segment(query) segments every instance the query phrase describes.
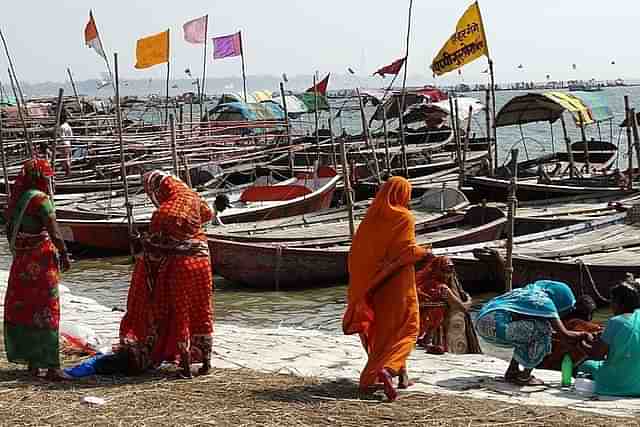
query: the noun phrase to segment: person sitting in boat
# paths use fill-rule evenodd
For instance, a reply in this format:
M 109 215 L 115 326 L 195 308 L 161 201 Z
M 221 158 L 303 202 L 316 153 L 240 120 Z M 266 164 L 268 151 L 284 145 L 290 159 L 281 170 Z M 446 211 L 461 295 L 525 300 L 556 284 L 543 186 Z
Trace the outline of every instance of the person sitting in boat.
M 600 324 L 593 322 L 593 314 L 597 308 L 595 302 L 591 296 L 587 295 L 583 295 L 577 298 L 575 309 L 564 317 L 562 319 L 564 325 L 567 330 L 579 332 L 588 332 L 596 336 L 602 332 L 603 328 Z M 564 342 L 554 337 L 553 341 L 551 354 L 547 355 L 543 361 L 538 367 L 542 369 L 561 370 L 561 365 L 565 354 L 569 354 L 572 360 L 576 365 L 580 361 L 585 360 L 587 356 L 581 346 L 577 345 L 569 346 Z
M 614 316 L 608 320 L 606 327 L 602 335 L 592 342 L 583 342 L 582 347 L 590 359 L 578 366 L 578 374 L 587 375 L 593 379 L 595 383 L 594 393 L 605 395 L 626 396 L 640 396 L 640 347 L 640 291 L 636 283 L 624 282 L 611 289 L 611 306 Z
M 214 216 L 213 220 L 215 224 L 223 226 L 225 225 L 219 217 L 218 213 L 221 213 L 229 207 L 231 207 L 230 200 L 226 194 L 221 194 L 215 197 L 214 204 Z
M 213 213 L 199 195 L 177 178 L 157 170 L 146 173 L 142 178 L 145 191 L 157 209 L 153 212 L 148 233 L 141 237 L 127 300 L 127 310 L 120 324 L 120 339 L 119 350 L 128 355 L 128 373 L 136 374 L 158 366 L 164 361 L 179 360 L 182 377 L 191 377 L 191 362 L 201 361 L 200 375 L 209 372 L 212 347 L 213 319 L 213 285 L 211 263 L 207 240 L 201 226 L 212 219 Z
M 519 385 L 539 385 L 543 383 L 532 375 L 532 370 L 540 364 L 546 355 L 552 352 L 552 338 L 554 330 L 561 341 L 576 344 L 583 340 L 592 340 L 592 334 L 585 332 L 567 331 L 560 318 L 574 308 L 576 300 L 573 293 L 567 284 L 561 282 L 546 280 L 540 280 L 521 288 L 519 288 L 492 299 L 483 306 L 477 317 L 476 328 L 479 335 L 493 345 L 514 349 L 512 359 L 504 375 L 505 381 Z M 524 369 L 520 370 L 520 364 Z
M 425 267 L 416 273 L 416 286 L 420 308 L 420 330 L 417 343 L 429 353 L 434 354 L 442 354 L 448 351 L 456 353 L 480 353 L 477 337 L 472 327 L 465 328 L 465 316 L 471 307 L 472 301 L 470 297 L 460 286 L 455 277 L 454 263 L 449 258 L 443 255 L 429 258 Z M 468 340 L 467 333 L 472 334 L 474 339 Z

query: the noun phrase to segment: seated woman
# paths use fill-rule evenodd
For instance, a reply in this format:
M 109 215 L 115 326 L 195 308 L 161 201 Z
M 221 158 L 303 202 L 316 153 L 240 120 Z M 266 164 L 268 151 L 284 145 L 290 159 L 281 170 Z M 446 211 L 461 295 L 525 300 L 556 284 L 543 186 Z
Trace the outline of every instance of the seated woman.
M 427 353 L 440 354 L 449 351 L 456 353 L 480 353 L 477 337 L 468 337 L 469 333 L 476 334 L 472 327 L 466 328 L 465 321 L 466 314 L 471 306 L 471 298 L 461 288 L 456 280 L 453 262 L 446 256 L 430 257 L 425 267 L 416 273 L 416 284 L 420 309 L 420 330 L 417 343 L 426 349 Z
M 514 349 L 513 357 L 504 377 L 507 382 L 522 385 L 538 385 L 543 383 L 531 375 L 532 370 L 539 365 L 547 354 L 552 352 L 552 335 L 554 330 L 562 341 L 576 343 L 584 339 L 592 340 L 592 336 L 586 332 L 573 332 L 566 329 L 560 319 L 562 315 L 572 310 L 575 305 L 575 298 L 570 288 L 564 283 L 546 280 L 541 280 L 494 298 L 483 306 L 477 318 L 476 327 L 479 335 L 494 345 Z M 523 366 L 524 370 L 520 370 L 519 364 Z
M 566 329 L 571 331 L 588 332 L 595 335 L 600 334 L 603 329 L 600 324 L 592 322 L 593 313 L 596 309 L 596 305 L 593 299 L 587 295 L 583 295 L 578 298 L 576 303 L 575 310 L 561 319 Z M 581 346 L 577 345 L 570 346 L 555 337 L 554 336 L 552 344 L 552 353 L 548 355 L 538 367 L 542 369 L 561 370 L 561 365 L 565 354 L 569 354 L 575 366 L 587 358 L 587 354 L 584 351 Z
M 596 394 L 623 396 L 640 396 L 640 343 L 640 292 L 636 284 L 623 283 L 611 289 L 611 305 L 614 315 L 608 322 L 602 335 L 591 343 L 581 343 L 590 359 L 578 367 L 578 372 L 591 376 L 595 382 L 595 390 Z

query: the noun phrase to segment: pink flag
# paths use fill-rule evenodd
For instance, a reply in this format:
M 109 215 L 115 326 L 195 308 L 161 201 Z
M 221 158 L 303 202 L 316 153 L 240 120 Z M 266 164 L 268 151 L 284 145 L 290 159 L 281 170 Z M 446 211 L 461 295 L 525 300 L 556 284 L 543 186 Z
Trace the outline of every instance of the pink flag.
M 198 18 L 192 20 L 187 22 L 183 25 L 184 35 L 185 41 L 195 44 L 201 44 L 205 43 L 206 39 L 207 28 L 208 20 L 208 15 Z
M 214 48 L 213 57 L 215 59 L 220 59 L 229 57 L 233 57 L 242 55 L 242 51 L 241 32 L 239 32 L 229 35 L 217 37 L 213 38 L 213 44 Z

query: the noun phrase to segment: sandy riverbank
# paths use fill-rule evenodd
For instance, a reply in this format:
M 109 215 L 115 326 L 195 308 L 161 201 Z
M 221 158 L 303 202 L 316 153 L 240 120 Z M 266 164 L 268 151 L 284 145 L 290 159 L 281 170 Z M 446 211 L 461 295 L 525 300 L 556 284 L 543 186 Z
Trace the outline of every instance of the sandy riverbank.
M 145 395 L 154 390 L 179 399 L 181 387 L 196 387 L 198 391 L 186 397 L 185 407 L 191 406 L 190 400 L 207 402 L 209 393 L 223 398 L 216 388 L 223 387 L 232 403 L 216 402 L 231 411 L 238 402 L 235 390 L 251 389 L 253 394 L 260 396 L 258 390 L 267 384 L 271 394 L 287 396 L 290 401 L 297 402 L 296 390 L 300 392 L 300 417 L 311 408 L 350 406 L 350 402 L 340 402 L 341 398 L 358 399 L 355 383 L 366 358 L 357 339 L 332 332 L 284 327 L 265 328 L 242 326 L 218 322 L 216 326 L 213 365 L 218 370 L 214 376 L 196 379 L 193 383 L 169 380 L 171 374 L 131 380 L 119 378 L 96 378 L 83 382 L 51 386 L 40 383 L 31 383 L 6 366 L 0 377 L 0 412 L 7 411 L 7 406 L 22 409 L 32 397 L 40 396 L 52 406 L 58 400 L 77 409 L 80 396 L 90 394 L 115 399 L 116 405 L 125 405 L 128 399 L 142 406 L 136 421 L 143 421 L 144 412 L 153 408 Z M 466 406 L 478 409 L 473 415 L 489 414 L 491 410 L 506 410 L 500 415 L 528 418 L 526 405 L 540 405 L 535 414 L 566 413 L 565 420 L 587 416 L 575 410 L 614 416 L 640 416 L 640 399 L 615 399 L 581 395 L 559 387 L 559 372 L 537 371 L 537 375 L 548 383 L 548 387 L 520 388 L 503 383 L 499 377 L 506 367 L 506 362 L 486 355 L 454 355 L 432 356 L 417 350 L 411 357 L 409 368 L 416 385 L 408 392 L 401 394 L 401 401 L 386 411 L 399 417 L 403 416 L 403 409 L 424 418 L 433 404 L 452 405 L 449 416 L 465 413 Z M 63 288 L 61 293 L 62 321 L 89 325 L 107 341 L 115 339 L 121 313 L 107 308 L 90 299 L 73 295 Z M 265 410 L 282 411 L 283 401 L 254 397 Z M 7 274 L 0 272 L 0 295 L 4 294 Z M 319 400 L 308 397 L 315 393 L 313 386 L 325 390 Z M 372 403 L 357 400 L 351 403 L 368 408 Z M 469 415 L 463 425 L 481 423 Z M 48 415 L 63 409 L 44 406 Z M 249 405 L 242 412 L 249 418 Z M 109 402 L 101 411 L 108 411 Z M 381 396 L 377 395 L 373 398 L 380 402 Z M 424 401 L 421 410 L 417 402 Z M 303 388 L 313 384 L 309 391 Z M 58 417 L 66 416 L 62 411 Z M 0 423 L 8 418 L 2 417 Z M 534 425 L 540 421 L 532 420 Z

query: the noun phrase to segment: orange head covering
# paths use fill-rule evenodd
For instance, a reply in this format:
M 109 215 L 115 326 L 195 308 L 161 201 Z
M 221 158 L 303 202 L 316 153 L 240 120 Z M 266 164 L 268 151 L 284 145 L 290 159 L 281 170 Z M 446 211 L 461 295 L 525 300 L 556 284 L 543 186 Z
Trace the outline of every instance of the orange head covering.
M 446 256 L 438 256 L 432 258 L 425 267 L 416 273 L 416 285 L 420 288 L 426 290 L 442 284 L 448 285 L 446 282 L 446 273 L 452 271 L 453 264 L 450 258 Z
M 353 239 L 349 256 L 349 275 L 348 306 L 343 325 L 344 333 L 362 332 L 367 329 L 367 325 L 371 322 L 373 314 L 366 300 L 367 293 L 374 284 L 374 278 L 388 265 L 399 259 L 407 249 L 415 247 L 414 219 L 407 206 L 410 200 L 411 192 L 411 185 L 405 178 L 395 176 L 391 178 L 382 186 L 368 210 Z

